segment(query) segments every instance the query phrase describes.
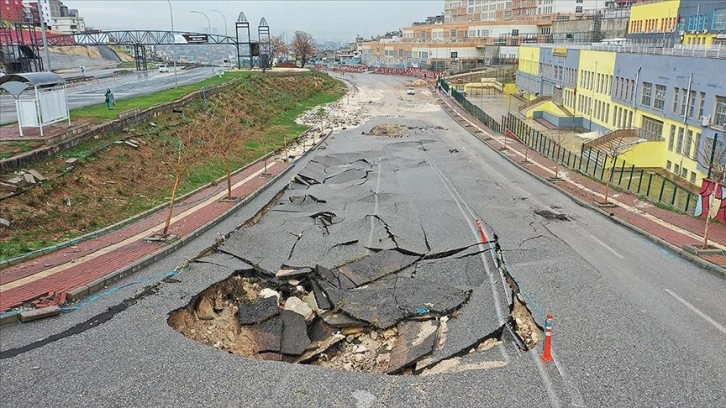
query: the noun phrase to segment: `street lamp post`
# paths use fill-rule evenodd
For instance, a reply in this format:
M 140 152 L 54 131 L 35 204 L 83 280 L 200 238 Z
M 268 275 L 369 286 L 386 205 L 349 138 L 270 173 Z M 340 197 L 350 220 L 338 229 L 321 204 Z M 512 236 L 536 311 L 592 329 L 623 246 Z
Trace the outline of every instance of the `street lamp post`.
M 215 12 L 221 15 L 223 19 L 224 23 L 225 33 L 226 40 L 225 38 L 226 46 L 227 60 L 230 61 L 230 68 L 231 66 L 231 56 L 229 50 L 229 38 L 227 28 L 227 23 L 226 16 L 222 12 L 218 10 L 213 9 L 209 11 L 211 11 Z
M 175 32 L 174 27 L 173 10 L 172 5 L 170 0 L 167 0 L 168 4 L 169 4 L 171 24 L 172 38 L 172 44 L 173 64 L 175 87 L 178 86 L 178 81 L 176 65 L 176 61 Z
M 194 13 L 203 15 L 206 19 L 208 23 L 208 32 L 210 36 L 211 34 L 211 22 L 208 16 L 204 13 L 200 11 L 195 10 L 191 10 L 191 13 Z M 214 66 L 211 62 L 212 62 L 210 58 L 210 66 L 211 64 L 212 66 L 212 74 L 214 74 Z

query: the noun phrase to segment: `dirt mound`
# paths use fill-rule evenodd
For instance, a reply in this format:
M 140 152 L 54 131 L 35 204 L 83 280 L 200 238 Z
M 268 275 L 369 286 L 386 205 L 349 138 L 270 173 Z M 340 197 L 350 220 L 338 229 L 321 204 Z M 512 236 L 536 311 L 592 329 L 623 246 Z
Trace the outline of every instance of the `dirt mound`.
M 384 124 L 375 126 L 366 134 L 373 136 L 385 136 L 395 138 L 402 138 L 405 134 L 405 128 L 399 125 L 391 124 Z
M 414 80 L 407 83 L 408 86 L 426 86 L 427 84 L 428 83 L 424 80 L 419 79 L 415 80 Z
M 283 62 L 275 65 L 275 67 L 280 68 L 297 68 L 297 65 L 291 62 Z

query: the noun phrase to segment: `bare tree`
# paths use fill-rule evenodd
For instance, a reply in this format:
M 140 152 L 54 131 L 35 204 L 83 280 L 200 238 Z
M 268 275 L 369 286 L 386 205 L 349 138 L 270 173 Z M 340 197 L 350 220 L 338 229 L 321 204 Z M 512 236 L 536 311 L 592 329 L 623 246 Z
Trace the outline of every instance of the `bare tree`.
M 209 146 L 222 160 L 226 175 L 227 187 L 227 199 L 232 200 L 232 173 L 230 156 L 233 147 L 235 143 L 239 143 L 240 137 L 244 131 L 244 128 L 235 114 L 231 104 L 224 104 L 219 107 L 201 123 L 209 137 Z
M 205 139 L 207 135 L 203 124 L 204 120 L 197 120 L 192 124 L 179 126 L 173 133 L 167 143 L 167 148 L 162 152 L 167 160 L 163 161 L 171 170 L 174 177 L 174 181 L 169 208 L 162 235 L 167 238 L 174 207 L 179 188 L 186 175 L 191 167 L 209 154 L 206 141 Z
M 711 139 L 706 139 L 703 149 L 699 150 L 697 159 L 699 163 L 708 170 L 708 181 L 716 183 L 723 183 L 726 179 L 726 144 L 722 141 Z M 705 214 L 706 217 L 704 235 L 704 239 L 702 249 L 708 249 L 708 236 L 710 220 L 716 191 L 718 184 L 715 185 L 709 196 L 709 204 Z
M 316 49 L 316 44 L 314 39 L 311 34 L 303 31 L 296 31 L 292 41 L 292 49 L 296 56 L 298 61 L 300 61 L 302 68 L 308 62 L 315 53 Z
M 272 36 L 270 39 L 269 48 L 270 60 L 272 60 L 277 56 L 285 56 L 288 54 L 289 50 L 288 44 L 285 42 L 281 36 Z

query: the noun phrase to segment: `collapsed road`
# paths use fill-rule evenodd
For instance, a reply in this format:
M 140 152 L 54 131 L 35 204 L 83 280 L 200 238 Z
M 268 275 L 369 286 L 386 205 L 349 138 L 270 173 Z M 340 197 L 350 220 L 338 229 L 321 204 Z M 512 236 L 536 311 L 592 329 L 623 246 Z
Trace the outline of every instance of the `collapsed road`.
M 363 74 L 345 74 L 357 91 L 333 108 L 328 119 L 338 128 L 319 150 L 300 160 L 290 173 L 229 218 L 183 248 L 115 286 L 104 297 L 58 319 L 0 328 L 0 381 L 3 405 L 14 406 L 289 406 L 354 407 L 523 406 L 723 406 L 726 402 L 722 372 L 726 372 L 726 343 L 723 332 L 692 310 L 697 310 L 723 325 L 726 319 L 725 281 L 669 254 L 639 236 L 586 209 L 532 177 L 475 138 L 440 109 L 429 91 L 420 87 L 414 95 L 406 95 L 407 79 Z M 554 363 L 540 362 L 543 313 L 554 313 Z M 395 125 L 405 131 L 400 137 L 377 136 L 376 125 Z M 481 246 L 475 220 L 482 218 L 486 232 L 497 244 Z M 526 324 L 530 313 L 537 324 L 515 336 L 506 322 Z M 497 264 L 503 260 L 513 280 L 502 279 Z M 180 265 L 188 265 L 171 279 L 158 280 Z M 519 339 L 539 340 L 529 352 Z

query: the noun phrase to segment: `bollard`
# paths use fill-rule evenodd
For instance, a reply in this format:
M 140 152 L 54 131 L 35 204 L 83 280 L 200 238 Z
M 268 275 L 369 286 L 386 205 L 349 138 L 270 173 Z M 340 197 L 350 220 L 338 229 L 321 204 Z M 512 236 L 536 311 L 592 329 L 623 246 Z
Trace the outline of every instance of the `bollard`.
M 544 350 L 542 355 L 541 360 L 545 362 L 553 362 L 554 360 L 551 353 L 552 341 L 551 339 L 552 335 L 552 322 L 553 318 L 552 314 L 546 314 L 545 331 L 545 337 Z
M 481 241 L 482 244 L 487 244 L 488 242 L 488 240 L 485 233 L 482 225 L 480 219 L 477 219 L 476 222 L 478 229 L 480 233 Z

